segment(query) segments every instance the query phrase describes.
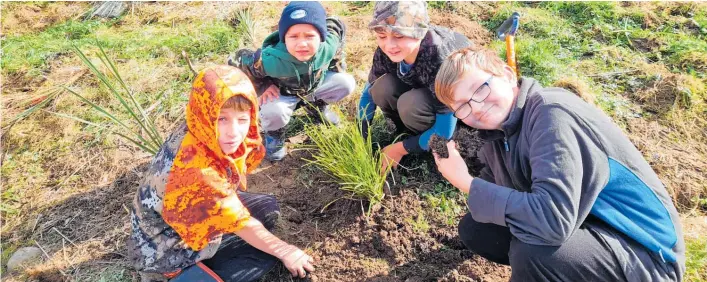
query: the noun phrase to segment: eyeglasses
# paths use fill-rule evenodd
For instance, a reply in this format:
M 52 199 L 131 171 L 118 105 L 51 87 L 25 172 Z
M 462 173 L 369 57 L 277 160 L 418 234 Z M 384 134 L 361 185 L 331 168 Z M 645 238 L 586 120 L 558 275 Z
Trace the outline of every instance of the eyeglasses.
M 464 119 L 468 117 L 472 113 L 472 109 L 471 102 L 482 103 L 490 94 L 491 90 L 489 84 L 493 76 L 489 77 L 482 85 L 478 87 L 469 100 L 463 104 L 458 108 L 454 112 L 454 116 L 459 119 Z

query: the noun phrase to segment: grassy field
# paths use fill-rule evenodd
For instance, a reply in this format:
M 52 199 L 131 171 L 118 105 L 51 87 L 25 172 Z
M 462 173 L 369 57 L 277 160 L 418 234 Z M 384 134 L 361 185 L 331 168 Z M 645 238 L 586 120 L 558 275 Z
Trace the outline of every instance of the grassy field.
M 119 120 L 128 120 L 129 115 L 81 60 L 74 48 L 81 50 L 97 66 L 100 43 L 140 105 L 145 108 L 163 137 L 182 120 L 192 74 L 181 52 L 187 52 L 196 69 L 225 62 L 228 53 L 242 47 L 253 47 L 275 28 L 283 3 L 131 3 L 123 16 L 110 20 L 85 18 L 92 4 L 79 2 L 2 2 L 2 53 L 0 59 L 2 79 L 2 185 L 0 208 L 2 219 L 2 262 L 6 261 L 16 248 L 41 245 L 50 256 L 25 274 L 6 277 L 10 281 L 38 280 L 107 281 L 135 281 L 136 277 L 125 258 L 124 242 L 129 228 L 127 208 L 150 155 L 114 133 L 122 130 L 75 96 L 59 87 L 64 86 L 115 114 Z M 658 173 L 685 219 L 704 217 L 707 205 L 707 4 L 695 2 L 675 3 L 644 2 L 632 3 L 608 2 L 453 3 L 429 2 L 432 23 L 452 27 L 478 43 L 504 52 L 503 42 L 494 39 L 492 31 L 515 10 L 523 14 L 516 45 L 521 72 L 544 83 L 583 92 L 620 125 Z M 422 241 L 438 236 L 436 229 L 452 228 L 465 211 L 463 198 L 439 178 L 430 157 L 407 159 L 407 168 L 394 172 L 395 185 L 414 186 L 415 195 L 405 194 L 404 199 L 420 199 L 414 213 L 400 220 Z M 362 89 L 376 44 L 366 26 L 372 12 L 372 3 L 355 1 L 324 3 L 329 13 L 339 15 L 349 27 L 346 49 L 350 71 Z M 434 267 L 435 258 L 408 249 L 394 252 L 389 261 L 352 255 L 344 260 L 365 266 L 344 276 L 322 276 L 324 280 L 386 276 L 392 281 L 403 281 L 407 268 L 397 266 Z M 277 193 L 267 185 L 283 189 L 296 186 L 285 182 L 297 181 L 307 188 L 318 186 L 314 179 L 331 182 L 322 171 L 306 165 L 305 161 L 288 157 L 287 166 L 299 168 L 288 176 L 278 174 L 286 164 L 268 166 L 254 176 L 255 190 Z M 705 231 L 688 233 L 688 281 L 707 281 L 707 251 Z M 315 234 L 311 242 L 296 241 L 325 258 L 332 247 L 325 237 L 337 242 L 345 224 L 329 219 L 331 234 Z M 285 212 L 286 229 L 300 230 L 309 223 L 292 218 L 309 207 L 286 202 L 294 211 Z M 359 205 L 336 204 L 327 211 L 314 214 L 321 217 L 360 212 Z M 339 104 L 341 111 L 352 117 L 359 91 Z M 41 104 L 38 110 L 20 120 L 12 119 L 31 106 Z M 237 12 L 249 7 L 253 24 L 242 21 Z M 289 129 L 289 135 L 301 134 L 301 122 Z M 688 227 L 707 224 L 704 220 L 686 220 Z M 467 273 L 483 277 L 460 266 L 450 272 Z M 378 126 L 372 136 L 380 138 L 386 126 Z M 443 251 L 456 243 L 447 243 L 434 247 Z M 445 274 L 446 281 L 457 281 L 462 278 Z M 391 269 L 385 274 L 370 271 L 377 268 Z M 391 220 L 381 213 L 378 224 Z M 394 210 L 389 200 L 382 205 Z

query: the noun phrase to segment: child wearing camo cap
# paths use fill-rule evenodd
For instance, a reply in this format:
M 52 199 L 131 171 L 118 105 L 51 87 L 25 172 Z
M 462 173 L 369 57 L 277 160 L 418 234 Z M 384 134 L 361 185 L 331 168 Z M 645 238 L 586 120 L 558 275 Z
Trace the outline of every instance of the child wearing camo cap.
M 409 132 L 411 137 L 387 146 L 382 151 L 386 156 L 382 170 L 391 165 L 395 167 L 402 157 L 410 153 L 417 153 L 428 151 L 428 140 L 434 134 L 450 139 L 455 129 L 457 120 L 449 109 L 436 98 L 434 86 L 435 77 L 440 66 L 448 54 L 472 44 L 463 34 L 430 24 L 425 1 L 382 1 L 375 4 L 373 18 L 368 27 L 375 33 L 378 46 L 375 52 L 371 69 L 359 103 L 358 117 L 362 122 L 362 133 L 366 136 L 370 122 L 373 118 L 376 107 L 380 107 L 384 115 L 395 123 L 398 133 Z

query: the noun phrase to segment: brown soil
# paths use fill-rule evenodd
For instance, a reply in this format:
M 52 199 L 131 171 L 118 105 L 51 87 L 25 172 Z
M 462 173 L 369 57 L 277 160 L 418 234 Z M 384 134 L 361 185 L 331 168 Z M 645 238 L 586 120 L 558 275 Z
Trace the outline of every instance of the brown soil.
M 484 46 L 490 43 L 493 38 L 493 34 L 487 29 L 482 26 L 477 22 L 456 14 L 452 14 L 431 9 L 430 12 L 430 20 L 432 24 L 435 24 L 440 26 L 447 27 L 468 37 L 471 42 Z
M 413 186 L 399 186 L 399 193 L 384 200 L 380 207 L 367 216 L 364 212 L 365 203 L 344 199 L 337 201 L 323 209 L 330 202 L 345 195 L 332 184 L 328 184 L 329 179 L 314 168 L 296 169 L 303 164 L 296 158 L 307 157 L 307 152 L 295 151 L 283 161 L 274 165 L 266 165 L 250 178 L 250 190 L 256 192 L 274 193 L 281 202 L 282 223 L 277 233 L 284 240 L 305 248 L 311 253 L 317 262 L 317 270 L 306 280 L 313 281 L 497 281 L 509 280 L 510 268 L 485 261 L 465 249 L 458 237 L 455 225 L 448 225 L 441 216 L 413 191 L 418 188 Z M 272 272 L 261 281 L 291 281 L 287 271 L 281 267 Z M 270 178 L 279 180 L 274 183 Z
M 430 139 L 429 144 L 429 148 L 440 157 L 443 158 L 447 158 L 449 157 L 449 153 L 447 147 L 447 140 L 435 134 L 433 134 Z
M 654 38 L 639 38 L 631 40 L 632 44 L 634 47 L 642 52 L 651 52 L 657 50 L 661 47 L 661 43 L 657 40 Z
M 53 24 L 64 22 L 71 19 L 78 19 L 90 8 L 90 4 L 86 2 L 69 2 L 65 3 L 23 3 L 3 4 L 2 19 L 2 36 L 13 35 L 19 35 L 28 33 L 41 31 Z

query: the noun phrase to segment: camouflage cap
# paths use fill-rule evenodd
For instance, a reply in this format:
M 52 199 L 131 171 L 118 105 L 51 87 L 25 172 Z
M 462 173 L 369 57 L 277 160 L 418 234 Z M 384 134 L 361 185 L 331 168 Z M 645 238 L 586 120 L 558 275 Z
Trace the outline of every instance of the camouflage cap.
M 390 29 L 407 37 L 419 39 L 424 38 L 429 27 L 429 17 L 427 13 L 426 2 L 424 1 L 414 0 L 416 1 L 380 1 L 375 3 L 373 19 L 369 25 L 369 29 L 383 28 Z

